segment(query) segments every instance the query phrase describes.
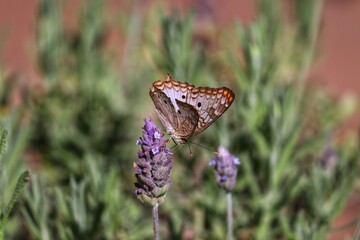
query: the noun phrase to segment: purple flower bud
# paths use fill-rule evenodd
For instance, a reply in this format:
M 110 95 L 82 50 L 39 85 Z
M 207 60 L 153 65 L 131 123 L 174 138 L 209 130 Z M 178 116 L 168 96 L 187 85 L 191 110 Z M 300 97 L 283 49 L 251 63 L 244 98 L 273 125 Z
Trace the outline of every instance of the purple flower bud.
M 209 165 L 214 167 L 215 171 L 216 179 L 218 186 L 224 189 L 229 192 L 232 190 L 236 182 L 237 170 L 237 165 L 241 164 L 240 163 L 240 160 L 233 155 L 229 153 L 227 149 L 221 146 L 218 149 L 218 154 L 213 157 L 209 164 Z
M 154 138 L 159 139 L 161 138 L 161 134 L 159 132 L 155 132 L 154 134 Z
M 323 153 L 321 157 L 320 162 L 323 168 L 326 172 L 330 173 L 334 170 L 336 165 L 338 161 L 339 160 L 338 155 L 332 148 L 328 147 L 327 147 Z
M 137 151 L 139 162 L 133 164 L 137 171 L 135 174 L 137 181 L 134 186 L 138 189 L 135 192 L 136 195 L 144 204 L 152 206 L 163 203 L 166 194 L 171 184 L 170 179 L 170 172 L 172 168 L 172 152 L 165 146 L 168 141 L 164 139 L 164 134 L 161 132 L 159 127 L 155 125 L 151 117 L 149 120 L 145 119 L 145 126 L 144 124 L 142 135 L 136 143 L 141 146 L 141 149 Z
M 159 151 L 159 147 L 154 147 L 152 150 L 152 152 L 154 155 L 158 153 Z
M 211 159 L 210 163 L 209 161 L 209 166 L 216 166 L 216 160 L 215 159 Z

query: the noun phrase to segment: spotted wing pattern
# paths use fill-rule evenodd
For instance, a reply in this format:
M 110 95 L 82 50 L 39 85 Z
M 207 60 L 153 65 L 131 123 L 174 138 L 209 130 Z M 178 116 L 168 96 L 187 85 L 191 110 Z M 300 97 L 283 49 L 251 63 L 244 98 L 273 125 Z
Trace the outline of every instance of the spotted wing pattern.
M 185 82 L 181 82 L 174 80 L 169 74 L 165 81 L 155 81 L 151 90 L 150 89 L 150 94 L 162 122 L 168 130 L 173 129 L 175 134 L 184 138 L 197 135 L 203 131 L 208 127 L 228 109 L 234 100 L 235 94 L 229 89 L 225 87 L 218 88 L 198 87 Z M 172 104 L 165 104 L 165 101 L 170 103 Z M 158 96 L 157 99 L 153 96 Z
M 166 128 L 169 134 L 176 134 L 177 137 L 182 138 L 186 138 L 190 137 L 196 128 L 199 117 L 198 113 L 193 107 L 188 104 L 175 100 L 176 108 L 171 100 L 165 93 L 158 89 L 154 88 L 150 93 L 150 97 L 151 97 L 153 101 L 160 119 L 163 124 Z

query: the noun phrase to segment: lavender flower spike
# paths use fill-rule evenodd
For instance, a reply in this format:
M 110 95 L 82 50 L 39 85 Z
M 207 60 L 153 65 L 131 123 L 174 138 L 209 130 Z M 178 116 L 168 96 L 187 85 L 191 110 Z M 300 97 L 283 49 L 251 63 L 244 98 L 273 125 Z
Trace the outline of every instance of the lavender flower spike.
M 152 206 L 159 205 L 164 202 L 165 196 L 171 184 L 170 179 L 170 172 L 172 168 L 172 152 L 165 146 L 168 141 L 164 139 L 164 134 L 161 132 L 159 127 L 155 125 L 151 117 L 149 120 L 145 119 L 145 124 L 143 128 L 142 137 L 140 137 L 136 144 L 142 146 L 138 153 L 139 162 L 133 164 L 137 171 L 135 175 L 137 180 L 134 186 L 138 189 L 135 192 L 137 198 L 147 205 Z
M 240 160 L 233 155 L 229 153 L 229 151 L 225 148 L 221 146 L 218 149 L 218 154 L 213 157 L 209 164 L 210 166 L 214 166 L 215 170 L 216 179 L 218 186 L 222 188 L 228 192 L 231 192 L 236 182 L 237 170 L 237 164 L 238 166 L 240 164 Z

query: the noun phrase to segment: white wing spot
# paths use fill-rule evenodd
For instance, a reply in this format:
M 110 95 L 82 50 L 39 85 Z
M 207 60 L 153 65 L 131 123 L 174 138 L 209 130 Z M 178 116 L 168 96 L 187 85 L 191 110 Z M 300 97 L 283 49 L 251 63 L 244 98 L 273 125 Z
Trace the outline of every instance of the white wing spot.
M 225 98 L 221 98 L 221 104 L 224 104 L 226 99 Z
M 176 111 L 179 111 L 179 108 L 177 104 L 175 99 L 172 97 L 170 97 L 170 99 Z

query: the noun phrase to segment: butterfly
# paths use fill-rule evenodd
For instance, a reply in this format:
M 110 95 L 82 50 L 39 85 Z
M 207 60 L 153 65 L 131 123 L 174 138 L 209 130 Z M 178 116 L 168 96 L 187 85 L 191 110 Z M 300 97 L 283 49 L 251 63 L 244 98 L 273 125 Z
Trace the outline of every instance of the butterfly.
M 187 143 L 187 138 L 197 135 L 205 130 L 229 108 L 234 101 L 235 95 L 232 90 L 225 87 L 218 88 L 198 87 L 185 82 L 176 81 L 168 74 L 167 79 L 164 81 L 158 80 L 153 83 L 149 93 L 154 104 L 159 117 L 166 129 L 166 133 L 170 135 L 175 144 L 183 144 Z

